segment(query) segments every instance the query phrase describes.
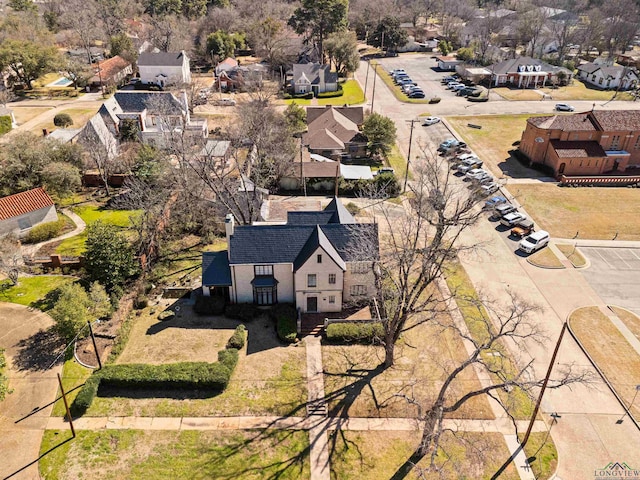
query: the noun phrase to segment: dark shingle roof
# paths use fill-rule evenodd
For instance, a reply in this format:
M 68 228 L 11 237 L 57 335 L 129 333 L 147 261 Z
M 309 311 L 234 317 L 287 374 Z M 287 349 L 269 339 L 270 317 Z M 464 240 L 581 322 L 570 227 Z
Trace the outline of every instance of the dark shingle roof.
M 337 197 L 334 197 L 324 210 L 325 212 L 332 211 L 336 213 L 337 217 L 337 221 L 331 223 L 351 224 L 355 224 L 356 222 L 354 218 L 351 214 Z
M 134 92 L 120 91 L 115 94 L 114 98 L 124 112 L 141 112 L 146 109 L 151 113 L 166 113 L 172 115 L 182 115 L 184 108 L 180 101 L 170 92 Z M 160 112 L 157 110 L 165 110 Z
M 138 66 L 180 66 L 183 64 L 184 52 L 161 52 L 155 53 L 147 52 L 139 55 L 137 62 Z
M 237 226 L 230 240 L 230 249 L 231 253 L 230 264 L 294 263 L 317 228 L 321 230 L 341 258 L 345 261 L 357 261 L 377 258 L 377 224 L 344 225 L 340 224 L 327 224 L 322 226 L 306 225 L 269 225 Z M 364 239 L 371 243 L 370 251 L 364 252 L 361 247 Z
M 295 272 L 316 252 L 318 248 L 322 248 L 329 256 L 343 271 L 346 270 L 346 266 L 345 262 L 338 253 L 321 229 L 321 228 L 318 224 L 313 230 L 307 241 L 294 261 L 293 266 Z
M 202 257 L 202 284 L 208 286 L 228 286 L 232 285 L 231 276 L 228 258 L 228 254 L 227 249 L 223 251 L 215 252 L 203 252 Z
M 335 212 L 317 211 L 319 212 L 295 211 L 289 211 L 287 214 L 287 225 L 323 225 L 331 223 L 336 223 L 335 218 Z
M 603 157 L 607 154 L 605 152 L 598 142 L 592 141 L 568 141 L 552 140 L 551 144 L 559 158 L 574 158 L 597 157 Z
M 542 60 L 531 57 L 518 57 L 513 59 L 509 59 L 492 65 L 486 68 L 491 70 L 494 75 L 497 74 L 504 75 L 504 74 L 517 72 L 518 66 L 525 65 L 540 65 L 542 71 L 549 72 L 557 72 L 562 71 L 572 73 L 562 67 L 554 66 L 542 61 Z
M 293 64 L 293 79 L 296 83 L 304 74 L 312 84 L 320 84 L 320 71 L 324 70 L 324 79 L 325 83 L 336 83 L 338 80 L 338 73 L 330 71 L 330 65 L 323 65 L 316 63 L 309 63 L 305 64 Z

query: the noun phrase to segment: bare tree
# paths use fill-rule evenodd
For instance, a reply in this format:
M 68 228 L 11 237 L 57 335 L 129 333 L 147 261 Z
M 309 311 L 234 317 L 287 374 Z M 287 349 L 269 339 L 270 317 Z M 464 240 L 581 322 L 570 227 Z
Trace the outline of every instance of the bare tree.
M 89 168 L 95 168 L 105 188 L 107 195 L 111 193 L 109 182 L 111 176 L 119 170 L 119 163 L 117 159 L 118 151 L 118 143 L 113 135 L 104 124 L 100 124 L 94 125 L 91 120 L 84 129 L 79 141 L 87 154 L 87 164 Z M 86 128 L 90 125 L 95 128 Z
M 442 308 L 442 300 L 434 287 L 436 280 L 442 277 L 445 264 L 455 259 L 459 251 L 477 247 L 460 245 L 459 236 L 480 218 L 479 197 L 453 178 L 445 158 L 432 155 L 416 170 L 416 179 L 409 185 L 413 197 L 411 210 L 399 215 L 384 205 L 379 208 L 381 220 L 380 260 L 374 268 L 379 301 L 383 308 L 384 337 L 382 341 L 385 349 L 384 368 L 391 367 L 394 363 L 395 345 L 403 333 L 429 320 L 431 314 Z
M 63 14 L 60 19 L 62 26 L 73 31 L 75 35 L 75 39 L 85 51 L 87 56 L 87 63 L 92 65 L 93 59 L 91 53 L 91 48 L 94 42 L 99 37 L 96 20 L 97 16 L 96 4 L 93 2 L 87 2 L 83 0 L 69 0 L 62 3 Z
M 533 361 L 517 357 L 512 358 L 509 352 L 526 351 L 525 347 L 534 344 L 543 344 L 545 337 L 535 317 L 541 311 L 538 307 L 524 301 L 511 292 L 507 292 L 506 301 L 502 304 L 491 299 L 461 298 L 476 308 L 477 312 L 472 319 L 474 330 L 472 335 L 464 321 L 456 322 L 447 315 L 433 318 L 442 329 L 451 331 L 466 344 L 466 353 L 462 360 L 448 365 L 444 378 L 431 400 L 426 404 L 416 399 L 410 390 L 396 394 L 415 406 L 424 428 L 420 442 L 409 458 L 395 473 L 391 478 L 395 480 L 404 479 L 423 458 L 428 457 L 427 466 L 418 469 L 424 478 L 433 478 L 441 469 L 442 437 L 445 430 L 443 422 L 446 416 L 459 410 L 470 400 L 480 396 L 489 396 L 499 404 L 512 419 L 508 397 L 502 392 L 520 389 L 533 399 L 533 391 L 542 385 L 544 380 L 536 376 L 533 370 Z M 556 388 L 577 383 L 589 383 L 591 376 L 585 371 L 577 371 L 573 365 L 567 365 L 547 384 L 547 388 Z M 461 379 L 463 373 L 473 369 L 480 375 L 489 377 L 491 381 L 470 389 Z M 514 428 L 517 435 L 517 426 L 514 420 Z
M 0 272 L 6 275 L 12 285 L 16 285 L 23 265 L 20 242 L 16 236 L 12 234 L 11 234 L 0 237 Z
M 528 53 L 534 57 L 539 54 L 539 41 L 545 30 L 548 18 L 547 10 L 539 7 L 532 8 L 529 6 L 518 13 L 518 22 L 517 26 L 520 43 L 524 44 Z
M 615 2 L 605 2 L 601 8 L 603 13 L 606 18 L 604 36 L 606 45 L 610 60 L 613 61 L 615 53 L 618 51 L 624 52 L 633 39 L 638 30 L 639 12 L 637 3 L 632 0 L 619 0 Z

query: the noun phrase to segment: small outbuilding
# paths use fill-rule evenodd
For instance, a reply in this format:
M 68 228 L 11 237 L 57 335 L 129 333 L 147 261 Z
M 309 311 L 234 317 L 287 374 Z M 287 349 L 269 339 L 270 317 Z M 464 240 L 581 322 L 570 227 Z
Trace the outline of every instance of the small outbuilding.
M 0 198 L 0 237 L 12 233 L 22 236 L 26 234 L 33 227 L 42 223 L 57 221 L 58 217 L 55 209 L 55 205 L 53 201 L 43 188 L 41 187 Z

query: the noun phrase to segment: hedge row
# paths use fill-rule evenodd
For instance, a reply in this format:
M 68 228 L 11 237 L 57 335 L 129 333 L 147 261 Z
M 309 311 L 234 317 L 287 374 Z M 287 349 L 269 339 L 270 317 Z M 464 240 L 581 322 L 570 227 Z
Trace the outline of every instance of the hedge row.
M 243 322 L 248 322 L 259 316 L 261 313 L 261 311 L 256 305 L 247 303 L 240 303 L 236 304 L 228 304 L 224 310 L 225 315 L 229 318 L 239 320 Z
M 63 217 L 58 220 L 53 222 L 42 223 L 31 228 L 25 239 L 25 243 L 37 243 L 45 241 L 58 236 L 65 225 L 65 221 Z
M 277 336 L 283 341 L 289 343 L 294 343 L 297 339 L 297 312 L 294 306 L 290 304 L 276 304 L 269 312 L 271 319 L 276 322 Z
M 228 341 L 226 347 L 228 349 L 234 349 L 239 350 L 243 348 L 245 344 L 246 338 L 246 330 L 245 326 L 241 324 L 241 325 L 237 326 L 232 337 Z
M 218 351 L 218 363 L 196 362 L 186 362 L 160 365 L 138 364 L 115 364 L 107 365 L 87 379 L 71 406 L 72 415 L 77 417 L 83 415 L 91 405 L 100 387 L 167 390 L 174 389 L 194 390 L 198 389 L 222 392 L 227 386 L 239 358 L 238 350 L 234 348 Z
M 331 91 L 319 93 L 317 94 L 317 98 L 332 98 L 339 97 L 343 95 L 343 90 L 342 85 L 338 85 L 338 90 L 336 91 Z
M 0 116 L 0 135 L 2 135 L 8 132 L 12 129 L 12 120 L 10 116 L 6 115 L 4 116 Z
M 364 344 L 379 343 L 384 334 L 384 328 L 381 322 L 361 323 L 357 323 L 332 323 L 327 326 L 326 333 L 326 337 L 329 342 L 344 344 L 360 343 Z

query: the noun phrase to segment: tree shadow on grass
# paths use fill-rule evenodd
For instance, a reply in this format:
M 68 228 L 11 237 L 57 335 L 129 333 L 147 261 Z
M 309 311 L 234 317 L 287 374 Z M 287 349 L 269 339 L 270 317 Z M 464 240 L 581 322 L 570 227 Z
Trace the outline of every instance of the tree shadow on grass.
M 55 304 L 59 298 L 60 294 L 59 290 L 57 288 L 51 291 L 50 291 L 42 298 L 37 300 L 30 303 L 29 307 L 35 309 L 45 312 L 53 308 Z
M 29 337 L 17 343 L 19 350 L 13 360 L 13 364 L 17 370 L 22 371 L 26 370 L 31 371 L 43 371 L 49 369 L 65 347 L 64 343 L 57 334 L 52 326 L 45 330 L 41 330 Z M 62 357 L 58 361 L 60 362 L 64 361 Z

